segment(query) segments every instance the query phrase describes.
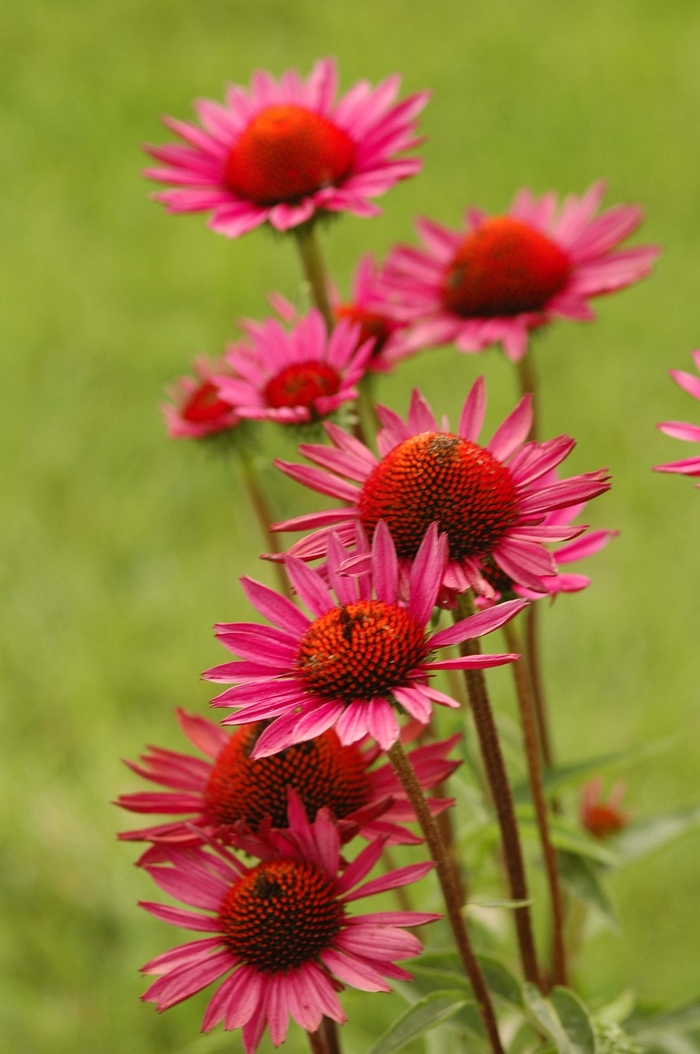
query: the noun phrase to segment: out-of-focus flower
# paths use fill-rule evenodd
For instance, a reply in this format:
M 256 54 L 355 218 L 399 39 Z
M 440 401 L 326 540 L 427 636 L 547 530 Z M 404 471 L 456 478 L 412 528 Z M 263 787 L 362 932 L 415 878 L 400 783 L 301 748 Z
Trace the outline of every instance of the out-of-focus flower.
M 388 257 L 382 276 L 393 313 L 410 325 L 395 342 L 391 353 L 393 360 L 429 346 L 453 342 L 461 352 L 477 352 L 499 341 L 509 359 L 517 363 L 527 351 L 529 331 L 559 317 L 587 322 L 595 317 L 588 302 L 591 297 L 619 290 L 648 275 L 659 250 L 655 245 L 613 250 L 640 225 L 644 214 L 638 206 L 616 206 L 595 217 L 606 186 L 598 181 L 580 198 L 570 194 L 558 211 L 556 195 L 550 192 L 537 199 L 528 188 L 518 191 L 507 215 L 489 216 L 477 209 L 467 210 L 464 231 L 455 231 L 423 217 L 416 225 L 424 249 L 399 245 Z
M 219 398 L 227 402 L 241 418 L 275 421 L 284 424 L 302 424 L 320 420 L 359 396 L 355 386 L 365 372 L 372 352 L 372 342 L 359 343 L 360 326 L 347 321 L 340 322 L 329 337 L 321 313 L 314 308 L 288 331 L 275 319 L 270 318 L 261 323 L 246 321 L 245 326 L 250 340 L 231 346 L 224 357 L 231 374 L 223 373 L 215 378 Z
M 204 355 L 193 362 L 196 377 L 184 376 L 167 390 L 172 402 L 161 405 L 168 433 L 173 438 L 202 438 L 233 429 L 239 424 L 240 417 L 230 404 L 220 398 L 213 376 L 227 368 L 222 362 L 211 362 Z
M 401 78 L 394 74 L 372 89 L 368 81 L 360 81 L 336 102 L 337 72 L 335 60 L 329 58 L 318 61 L 305 83 L 295 70 L 285 72 L 278 83 L 267 71 L 255 72 L 249 89 L 234 85 L 227 90 L 225 106 L 209 100 L 198 100 L 194 106 L 202 127 L 165 117 L 164 124 L 186 144 L 145 148 L 162 166 L 146 169 L 145 176 L 172 186 L 154 196 L 166 204 L 170 212 L 211 211 L 210 228 L 229 237 L 237 237 L 267 222 L 282 232 L 311 220 L 317 212 L 350 212 L 363 217 L 374 217 L 381 211 L 369 201 L 420 170 L 422 163 L 419 158 L 399 156 L 421 142 L 416 136 L 416 118 L 428 100 L 429 92 L 414 94 L 396 104 Z
M 335 817 L 343 843 L 358 834 L 369 840 L 381 836 L 390 844 L 413 844 L 422 840 L 400 824 L 417 819 L 390 765 L 373 766 L 381 751 L 368 744 L 342 746 L 333 728 L 311 740 L 291 746 L 281 754 L 252 759 L 252 748 L 264 727 L 263 723 L 241 726 L 232 735 L 209 720 L 177 710 L 179 724 L 187 738 L 206 755 L 208 760 L 153 746 L 137 763 L 125 762 L 133 771 L 149 781 L 171 789 L 167 792 L 141 792 L 119 796 L 116 803 L 131 812 L 182 817 L 160 825 L 120 833 L 121 840 L 179 844 L 200 844 L 198 830 L 229 842 L 232 827 L 244 822 L 255 832 L 267 816 L 273 827 L 287 827 L 287 787 L 294 788 L 312 822 L 320 808 L 327 807 Z M 459 738 L 459 734 L 448 739 L 419 746 L 408 753 L 422 789 L 432 788 L 443 782 L 461 763 L 446 757 Z M 451 803 L 450 799 L 430 799 L 431 810 L 435 815 Z
M 609 489 L 608 474 L 603 470 L 550 483 L 542 479 L 571 452 L 575 441 L 564 435 L 543 443 L 525 442 L 532 421 L 531 398 L 526 395 L 500 426 L 486 447 L 477 444 L 485 413 L 486 396 L 483 378 L 479 378 L 466 399 L 456 435 L 444 420 L 440 428 L 420 391 L 413 392 L 407 423 L 386 406 L 376 408 L 383 426 L 377 438 L 380 460 L 366 446 L 333 425 L 325 426 L 333 447 L 302 443 L 300 451 L 322 469 L 280 461 L 275 462 L 287 475 L 310 488 L 344 501 L 347 507 L 313 513 L 274 525 L 275 530 L 293 531 L 320 528 L 290 547 L 289 554 L 308 561 L 324 556 L 330 531 L 336 531 L 345 545 L 351 540 L 358 520 L 370 539 L 380 519 L 386 521 L 405 571 L 415 557 L 430 523 L 436 521 L 449 542 L 449 558 L 442 583 L 445 589 L 461 593 L 471 588 L 490 598 L 495 592 L 480 570 L 488 557 L 519 586 L 542 593 L 542 577 L 557 575 L 556 564 L 543 543 L 570 540 L 585 528 L 543 523 L 547 513 L 577 505 Z
M 360 260 L 355 271 L 350 301 L 343 303 L 337 297 L 334 306 L 334 313 L 338 319 L 347 319 L 360 325 L 360 343 L 370 339 L 374 340 L 371 357 L 368 363 L 368 369 L 376 371 L 385 371 L 391 369 L 390 357 L 394 336 L 402 327 L 402 323 L 392 316 L 386 298 L 381 291 L 380 272 L 371 254 L 364 254 Z
M 311 825 L 299 800 L 292 790 L 289 802 L 288 830 L 258 836 L 255 848 L 262 862 L 248 868 L 223 848 L 215 854 L 198 847 L 159 846 L 160 861 L 145 867 L 161 890 L 198 910 L 192 911 L 145 901 L 140 905 L 158 918 L 182 928 L 205 933 L 206 937 L 178 946 L 150 961 L 141 970 L 157 977 L 142 997 L 162 1011 L 180 1002 L 228 974 L 208 1004 L 202 1027 L 207 1032 L 222 1021 L 226 1030 L 241 1028 L 245 1054 L 254 1054 L 267 1025 L 275 1047 L 286 1039 L 290 1015 L 303 1029 L 316 1032 L 324 1014 L 341 1024 L 346 1018 L 335 992 L 345 984 L 364 991 L 391 991 L 386 979 L 411 980 L 411 976 L 395 962 L 421 954 L 421 942 L 403 929 L 436 920 L 440 915 L 414 912 L 384 912 L 353 916 L 346 909 L 353 900 L 418 881 L 434 866 L 429 862 L 409 865 L 358 886 L 379 859 L 385 842 L 377 838 L 340 874 L 340 836 L 327 810 L 321 810 Z
M 603 781 L 600 777 L 593 777 L 583 788 L 580 805 L 579 816 L 581 825 L 596 838 L 603 840 L 618 832 L 628 825 L 630 817 L 628 813 L 622 811 L 620 807 L 626 788 L 623 782 L 614 783 L 606 802 L 602 797 Z
M 241 580 L 248 599 L 274 626 L 243 623 L 217 625 L 217 639 L 243 661 L 227 662 L 204 673 L 206 680 L 235 685 L 214 699 L 212 705 L 237 708 L 222 724 L 245 724 L 260 720 L 272 721 L 257 740 L 251 756 L 263 757 L 315 737 L 333 726 L 345 746 L 369 735 L 386 751 L 400 738 L 397 716 L 403 711 L 423 724 L 429 723 L 433 702 L 457 708 L 458 702 L 431 686 L 430 678 L 435 670 L 485 668 L 514 661 L 515 655 L 475 655 L 430 662 L 433 650 L 486 634 L 506 623 L 527 604 L 520 600 L 498 606 L 434 634 L 426 633 L 443 577 L 445 546 L 434 524 L 428 530 L 413 563 L 405 601 L 399 598 L 399 567 L 392 539 L 383 521 L 375 531 L 369 567 L 350 578 L 337 572 L 349 555 L 333 535 L 329 540 L 325 572 L 328 580 L 292 556 L 284 563 L 294 589 L 313 615 L 311 619 L 284 597 L 246 577 Z
M 700 442 L 700 427 L 687 423 L 672 421 L 658 424 L 658 428 L 664 433 L 674 438 L 689 441 Z M 655 466 L 656 471 L 682 474 L 690 476 L 700 476 L 700 455 L 690 458 Z M 679 386 L 696 399 L 700 400 L 700 379 L 684 371 L 676 370 L 671 370 L 670 374 Z M 700 351 L 695 350 L 692 354 L 696 367 L 700 372 Z

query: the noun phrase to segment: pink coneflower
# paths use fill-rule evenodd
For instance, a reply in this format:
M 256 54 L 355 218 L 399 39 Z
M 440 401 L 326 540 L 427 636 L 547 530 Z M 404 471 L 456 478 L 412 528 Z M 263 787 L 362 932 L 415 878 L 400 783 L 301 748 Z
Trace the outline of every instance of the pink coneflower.
M 553 598 L 560 593 L 576 593 L 591 585 L 590 577 L 578 573 L 564 572 L 542 578 L 539 593 L 516 584 L 492 561 L 483 566 L 482 573 L 489 583 L 497 592 L 494 598 L 478 598 L 477 607 L 482 608 L 495 602 L 519 596 L 534 600 L 547 596 Z M 570 543 L 553 548 L 553 556 L 557 565 L 570 564 L 591 556 L 603 549 L 613 537 L 617 537 L 618 531 L 606 529 L 590 529 L 582 527 L 583 534 Z M 582 514 L 587 502 L 548 513 L 543 519 L 543 526 L 568 526 L 578 515 Z M 542 483 L 552 484 L 559 479 L 554 469 L 543 478 Z
M 176 713 L 182 732 L 209 760 L 152 746 L 140 763 L 125 762 L 132 770 L 149 781 L 170 788 L 172 792 L 144 792 L 119 796 L 116 803 L 131 812 L 184 817 L 164 824 L 120 833 L 121 840 L 198 845 L 197 829 L 228 842 L 232 827 L 244 821 L 254 832 L 267 816 L 275 828 L 287 826 L 287 787 L 297 792 L 311 821 L 324 806 L 333 813 L 344 843 L 358 833 L 368 840 L 382 835 L 389 844 L 414 844 L 421 840 L 396 821 L 415 821 L 414 814 L 390 765 L 372 768 L 380 753 L 379 748 L 361 744 L 342 745 L 333 729 L 272 756 L 252 759 L 252 748 L 264 727 L 263 723 L 241 726 L 231 735 L 216 724 L 178 709 Z M 422 789 L 432 788 L 443 782 L 461 763 L 446 757 L 460 736 L 417 747 L 408 753 Z M 430 799 L 433 815 L 450 805 L 450 799 Z
M 364 254 L 360 260 L 355 271 L 350 301 L 343 303 L 337 298 L 333 308 L 336 318 L 349 320 L 360 325 L 359 343 L 372 338 L 374 342 L 367 368 L 374 371 L 385 371 L 391 368 L 390 357 L 394 333 L 402 328 L 402 323 L 391 315 L 386 296 L 382 292 L 379 276 L 379 270 L 371 254 Z
M 221 362 L 210 363 L 206 357 L 202 356 L 194 360 L 195 377 L 187 376 L 180 378 L 167 392 L 173 402 L 161 405 L 168 433 L 173 438 L 202 438 L 233 429 L 240 422 L 240 417 L 230 404 L 220 398 L 213 376 L 227 367 Z
M 700 442 L 700 427 L 687 423 L 672 421 L 658 424 L 658 428 L 664 433 L 675 438 L 688 441 Z M 655 466 L 655 470 L 662 472 L 678 473 L 693 477 L 700 476 L 700 456 Z M 700 400 L 700 379 L 684 371 L 678 370 L 670 370 L 670 375 L 682 389 L 695 398 Z M 695 350 L 692 354 L 696 367 L 700 372 L 700 351 Z
M 170 212 L 212 211 L 209 228 L 230 237 L 237 237 L 267 222 L 282 232 L 309 221 L 317 212 L 350 212 L 363 217 L 374 217 L 381 211 L 368 200 L 384 193 L 398 181 L 418 173 L 422 163 L 418 158 L 397 156 L 417 145 L 416 118 L 428 100 L 428 92 L 414 94 L 395 104 L 401 78 L 395 74 L 372 89 L 367 81 L 360 81 L 336 103 L 337 75 L 336 62 L 330 58 L 318 61 L 305 84 L 295 70 L 286 71 L 278 83 L 265 71 L 254 72 L 250 91 L 238 85 L 228 88 L 225 105 L 199 99 L 194 106 L 202 127 L 165 117 L 164 124 L 187 144 L 145 148 L 163 167 L 146 169 L 147 177 L 174 186 L 154 196 L 167 204 Z
M 595 318 L 588 302 L 591 297 L 619 290 L 647 275 L 659 251 L 655 246 L 641 246 L 617 252 L 611 251 L 638 227 L 644 215 L 637 206 L 616 206 L 594 218 L 606 186 L 598 181 L 580 198 L 570 194 L 558 211 L 556 195 L 550 192 L 537 199 L 528 188 L 518 192 L 507 215 L 490 217 L 472 208 L 465 214 L 465 230 L 455 231 L 423 217 L 416 225 L 424 250 L 404 246 L 396 247 L 387 260 L 382 277 L 395 312 L 412 328 L 403 332 L 391 355 L 395 359 L 424 347 L 452 342 L 463 352 L 475 352 L 500 341 L 507 356 L 516 363 L 526 354 L 529 331 L 559 317 L 585 321 Z
M 387 522 L 399 557 L 406 568 L 416 556 L 429 524 L 435 520 L 449 540 L 449 558 L 443 581 L 444 589 L 462 593 L 471 587 L 488 597 L 495 594 L 480 570 L 488 557 L 517 585 L 542 593 L 542 578 L 557 574 L 556 564 L 543 543 L 567 540 L 578 536 L 584 528 L 543 523 L 546 514 L 578 504 L 610 489 L 605 470 L 571 477 L 555 483 L 542 483 L 543 477 L 569 454 L 575 441 L 564 435 L 541 444 L 525 441 L 532 421 L 531 397 L 525 396 L 484 447 L 477 444 L 487 400 L 483 378 L 477 379 L 465 402 L 457 433 L 450 433 L 445 422 L 441 430 L 421 393 L 414 390 L 406 423 L 386 406 L 376 408 L 384 427 L 377 437 L 381 460 L 360 442 L 333 425 L 325 426 L 333 447 L 305 444 L 299 450 L 323 469 L 277 461 L 279 467 L 298 482 L 347 503 L 345 508 L 313 513 L 274 526 L 278 530 L 318 530 L 293 545 L 289 554 L 309 561 L 324 555 L 330 530 L 336 530 L 343 543 L 351 541 L 358 520 L 370 538 L 380 520 Z
M 372 350 L 372 342 L 359 343 L 360 327 L 348 321 L 340 322 L 329 337 L 321 314 L 315 307 L 288 332 L 274 319 L 269 318 L 260 324 L 248 320 L 245 324 L 251 343 L 242 342 L 228 349 L 225 359 L 234 376 L 223 374 L 215 378 L 219 397 L 232 406 L 240 417 L 274 421 L 284 424 L 301 424 L 319 420 L 358 396 L 355 385 L 365 373 Z
M 213 705 L 235 707 L 238 712 L 224 720 L 223 724 L 245 724 L 261 720 L 273 721 L 258 738 L 252 757 L 263 757 L 319 735 L 333 726 L 344 746 L 370 735 L 386 751 L 400 738 L 397 717 L 403 711 L 424 725 L 429 722 L 433 702 L 455 707 L 460 704 L 429 684 L 432 673 L 442 669 L 484 668 L 514 661 L 514 655 L 477 655 L 430 662 L 430 654 L 437 649 L 488 633 L 504 624 L 527 604 L 520 600 L 504 604 L 435 634 L 426 633 L 443 577 L 445 546 L 434 524 L 428 530 L 416 556 L 408 584 L 406 600 L 399 598 L 399 567 L 392 539 L 384 522 L 374 532 L 370 569 L 348 578 L 337 571 L 349 554 L 332 535 L 329 540 L 325 572 L 338 600 L 320 574 L 292 556 L 284 562 L 293 587 L 314 616 L 310 619 L 281 595 L 246 577 L 241 580 L 248 599 L 274 626 L 246 623 L 217 625 L 217 638 L 243 661 L 225 663 L 203 674 L 209 681 L 236 684 L 213 700 Z
M 313 824 L 309 823 L 299 799 L 290 791 L 288 831 L 269 831 L 259 851 L 266 854 L 259 864 L 249 868 L 223 849 L 216 855 L 200 848 L 161 847 L 164 863 L 146 867 L 160 889 L 199 910 L 195 912 L 144 901 L 140 905 L 160 919 L 183 928 L 208 934 L 205 938 L 180 945 L 143 966 L 143 972 L 159 977 L 142 996 L 162 1011 L 182 1001 L 232 971 L 211 998 L 202 1025 L 206 1033 L 222 1021 L 226 1030 L 241 1028 L 245 1054 L 254 1054 L 267 1025 L 273 1045 L 278 1046 L 286 1037 L 290 1015 L 306 1031 L 318 1030 L 323 1014 L 341 1023 L 347 1020 L 335 992 L 346 984 L 364 991 L 391 991 L 385 979 L 412 980 L 411 975 L 394 963 L 421 954 L 421 942 L 402 928 L 437 920 L 440 915 L 414 912 L 387 912 L 350 916 L 346 908 L 353 900 L 406 885 L 425 876 L 434 865 L 429 862 L 405 866 L 358 886 L 380 858 L 384 843 L 380 838 L 371 843 L 340 875 L 340 836 L 327 810 L 321 810 Z
M 602 796 L 603 780 L 599 777 L 594 777 L 584 785 L 580 803 L 579 816 L 581 825 L 597 839 L 603 840 L 620 831 L 628 825 L 630 820 L 629 814 L 623 811 L 620 806 L 626 790 L 625 782 L 617 781 L 611 790 L 606 802 Z

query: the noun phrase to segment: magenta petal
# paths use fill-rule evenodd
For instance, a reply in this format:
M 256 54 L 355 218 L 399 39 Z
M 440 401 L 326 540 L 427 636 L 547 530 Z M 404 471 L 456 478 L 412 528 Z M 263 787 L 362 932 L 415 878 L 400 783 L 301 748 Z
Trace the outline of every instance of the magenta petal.
M 388 750 L 399 739 L 399 729 L 394 710 L 386 699 L 380 697 L 371 700 L 368 705 L 368 712 L 367 723 L 369 732 L 384 751 Z
M 497 459 L 504 462 L 526 439 L 532 423 L 532 397 L 527 393 L 520 401 L 516 407 L 500 426 L 489 443 L 487 449 Z
M 206 987 L 234 965 L 236 961 L 227 949 L 210 956 L 205 962 L 199 962 L 172 975 L 165 975 L 153 983 L 142 996 L 142 1000 L 156 1003 L 158 1010 L 162 1011 L 173 1006 Z
M 218 919 L 207 915 L 202 915 L 166 905 L 149 902 L 139 901 L 138 906 L 142 907 L 157 918 L 182 928 L 200 932 L 220 932 L 220 926 Z
M 289 1009 L 292 1017 L 298 1025 L 310 1033 L 317 1030 L 321 1022 L 323 1012 L 315 996 L 315 990 L 308 982 L 301 970 L 290 970 L 286 975 L 288 990 Z
M 504 654 L 472 655 L 433 662 L 424 664 L 425 671 L 459 669 L 478 669 L 489 668 L 510 663 L 518 659 L 520 655 L 508 653 Z
M 385 521 L 381 520 L 376 526 L 372 543 L 372 563 L 373 581 L 376 598 L 390 604 L 395 604 L 397 600 L 398 578 L 398 562 L 394 543 Z
M 421 687 L 397 687 L 392 690 L 392 693 L 396 699 L 410 715 L 423 724 L 428 724 L 431 714 L 431 707 L 430 702 L 424 693 Z
M 486 409 L 486 389 L 483 375 L 476 380 L 465 401 L 458 428 L 459 436 L 472 442 L 477 443 L 482 428 Z
M 431 861 L 401 867 L 370 881 L 359 887 L 343 897 L 344 902 L 349 902 L 412 883 L 421 879 L 433 869 L 435 864 Z
M 286 630 L 293 635 L 300 636 L 304 634 L 309 627 L 309 619 L 290 601 L 265 585 L 244 575 L 241 579 L 241 584 L 248 599 L 259 612 L 271 622 Z
M 335 974 L 344 982 L 359 990 L 372 992 L 391 991 L 390 987 L 374 967 L 350 955 L 345 954 L 333 948 L 329 948 L 320 953 L 320 958 L 330 971 Z
M 303 601 L 316 617 L 320 617 L 332 609 L 335 605 L 328 589 L 320 575 L 297 558 L 288 555 L 285 561 L 285 566 L 293 586 Z
M 438 525 L 435 520 L 429 527 L 424 537 L 411 568 L 409 589 L 410 593 L 409 612 L 423 627 L 430 620 L 440 587 L 444 572 L 446 557 L 446 536 L 438 536 Z
M 344 710 L 344 704 L 339 701 L 328 701 L 321 704 L 298 719 L 295 729 L 295 734 L 299 742 L 312 739 L 322 734 L 334 725 Z
M 377 839 L 367 845 L 348 866 L 337 879 L 337 887 L 341 893 L 352 888 L 368 874 L 379 860 L 383 851 L 384 845 L 384 839 Z
M 514 600 L 499 604 L 492 608 L 469 617 L 454 625 L 434 635 L 430 640 L 431 649 L 461 643 L 468 639 L 476 638 L 492 632 L 508 622 L 527 606 L 527 602 L 522 600 Z
M 244 966 L 238 970 L 234 976 L 238 979 L 238 985 L 229 990 L 229 995 L 225 1021 L 225 1029 L 230 1030 L 245 1026 L 259 1010 L 265 994 L 266 982 L 265 976 L 257 973 L 253 967 Z

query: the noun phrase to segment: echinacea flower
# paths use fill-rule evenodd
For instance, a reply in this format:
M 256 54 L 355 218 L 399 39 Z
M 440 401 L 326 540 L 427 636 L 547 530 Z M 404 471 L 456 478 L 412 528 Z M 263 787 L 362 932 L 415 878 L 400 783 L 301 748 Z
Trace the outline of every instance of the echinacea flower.
M 700 427 L 684 422 L 671 421 L 658 424 L 659 430 L 673 438 L 700 443 Z M 655 466 L 656 471 L 682 474 L 693 477 L 700 476 L 700 455 L 690 458 Z M 682 389 L 695 398 L 700 400 L 700 378 L 681 370 L 670 370 L 670 375 Z M 696 367 L 700 372 L 700 351 L 696 350 L 692 354 Z
M 243 660 L 217 666 L 202 675 L 208 680 L 236 685 L 214 699 L 212 705 L 237 708 L 222 724 L 245 724 L 261 720 L 272 720 L 257 741 L 251 756 L 263 757 L 322 734 L 333 726 L 344 746 L 370 735 L 386 751 L 400 738 L 397 716 L 403 711 L 424 725 L 429 722 L 433 702 L 457 708 L 458 702 L 430 685 L 431 674 L 442 669 L 486 668 L 514 661 L 515 655 L 478 655 L 430 661 L 432 651 L 486 634 L 506 623 L 527 604 L 521 600 L 501 605 L 434 634 L 426 633 L 443 577 L 445 545 L 434 524 L 430 526 L 417 553 L 408 583 L 407 596 L 399 586 L 399 567 L 392 539 L 384 522 L 375 530 L 369 569 L 349 578 L 337 572 L 349 554 L 331 534 L 325 570 L 328 580 L 293 556 L 284 561 L 292 585 L 314 617 L 310 618 L 278 593 L 246 577 L 241 580 L 248 599 L 273 625 L 238 623 L 217 625 L 216 634 L 223 645 Z
M 478 597 L 476 603 L 478 609 L 499 601 L 510 599 L 514 596 L 526 597 L 532 601 L 547 596 L 553 598 L 561 593 L 575 593 L 587 588 L 592 583 L 588 576 L 572 572 L 559 572 L 552 576 L 543 576 L 539 592 L 515 584 L 492 560 L 482 566 L 482 573 L 498 595 L 492 598 Z M 557 565 L 570 564 L 591 556 L 603 549 L 613 537 L 617 537 L 619 531 L 607 529 L 589 529 L 585 526 L 579 538 L 553 549 L 553 556 Z M 578 515 L 582 514 L 587 502 L 551 512 L 544 517 L 543 526 L 569 525 Z M 559 479 L 554 469 L 543 478 L 543 483 L 554 483 Z
M 278 82 L 264 70 L 253 73 L 250 91 L 240 86 L 228 87 L 225 106 L 209 100 L 199 100 L 193 105 L 202 127 L 165 117 L 164 124 L 186 144 L 145 148 L 164 167 L 148 168 L 144 175 L 172 187 L 153 196 L 167 204 L 170 212 L 212 211 L 208 227 L 233 239 L 267 222 L 281 232 L 301 225 L 319 213 L 347 211 L 362 217 L 374 217 L 381 211 L 369 201 L 420 170 L 422 162 L 418 158 L 399 156 L 421 142 L 416 136 L 416 118 L 428 100 L 428 92 L 411 95 L 396 104 L 401 78 L 394 74 L 372 89 L 368 81 L 360 81 L 336 102 L 337 72 L 335 60 L 329 58 L 318 61 L 305 83 L 295 70 L 287 70 Z
M 614 251 L 641 223 L 643 216 L 638 206 L 616 206 L 595 217 L 606 186 L 598 181 L 580 198 L 570 194 L 558 210 L 556 195 L 550 192 L 537 199 L 528 188 L 518 191 L 507 215 L 489 216 L 477 209 L 466 210 L 465 229 L 455 231 L 425 217 L 416 223 L 423 249 L 399 245 L 389 255 L 381 277 L 394 312 L 412 328 L 403 331 L 391 355 L 396 359 L 422 348 L 452 342 L 463 352 L 477 352 L 499 341 L 509 359 L 517 363 L 526 353 L 529 331 L 559 317 L 588 322 L 595 317 L 588 302 L 591 297 L 622 289 L 648 275 L 659 250 L 649 245 Z
M 220 362 L 210 363 L 206 357 L 202 356 L 194 360 L 195 377 L 187 376 L 181 377 L 167 392 L 173 402 L 160 405 L 170 438 L 202 438 L 233 429 L 239 424 L 240 417 L 230 404 L 221 399 L 213 379 L 214 374 L 226 369 L 226 365 Z
M 429 525 L 435 520 L 449 542 L 449 557 L 443 581 L 444 589 L 462 593 L 471 587 L 487 597 L 495 594 L 480 569 L 489 557 L 515 584 L 542 593 L 542 578 L 557 574 L 556 564 L 543 543 L 571 540 L 585 528 L 544 522 L 547 513 L 579 504 L 609 489 L 608 476 L 604 469 L 551 483 L 542 479 L 568 455 L 576 443 L 565 435 L 543 443 L 525 442 L 532 420 L 531 397 L 525 395 L 485 447 L 477 444 L 487 404 L 483 378 L 478 378 L 467 397 L 456 434 L 449 431 L 446 423 L 440 428 L 422 394 L 414 389 L 406 423 L 386 406 L 376 408 L 383 426 L 377 437 L 380 459 L 361 443 L 334 425 L 325 425 L 333 447 L 302 443 L 299 450 L 321 469 L 276 460 L 275 464 L 296 481 L 346 503 L 346 507 L 313 513 L 274 525 L 275 530 L 293 531 L 320 528 L 290 547 L 289 554 L 310 561 L 324 555 L 330 530 L 336 531 L 344 545 L 351 541 L 358 520 L 370 539 L 380 519 L 387 523 L 399 557 L 406 567 L 414 560 Z
M 303 424 L 322 419 L 359 395 L 354 386 L 363 376 L 372 352 L 372 341 L 359 344 L 360 326 L 347 321 L 340 322 L 329 336 L 320 312 L 314 308 L 288 332 L 277 320 L 270 318 L 261 323 L 248 321 L 244 324 L 250 339 L 231 346 L 224 358 L 233 375 L 223 374 L 215 378 L 219 398 L 231 405 L 240 417 L 274 421 L 284 424 Z
M 625 782 L 619 781 L 615 783 L 605 801 L 602 794 L 603 780 L 599 777 L 595 777 L 586 783 L 582 793 L 579 812 L 579 817 L 582 827 L 599 840 L 603 840 L 620 831 L 629 824 L 630 816 L 619 807 L 626 790 Z
M 232 735 L 216 724 L 178 709 L 176 713 L 180 727 L 191 743 L 205 754 L 207 759 L 152 746 L 139 763 L 125 762 L 133 771 L 149 781 L 172 789 L 168 792 L 139 792 L 120 796 L 116 803 L 131 812 L 182 817 L 156 826 L 120 833 L 121 840 L 179 844 L 199 844 L 198 830 L 228 842 L 232 827 L 245 822 L 255 833 L 266 816 L 274 828 L 287 826 L 287 787 L 293 787 L 312 822 L 323 806 L 332 812 L 344 843 L 357 834 L 369 840 L 381 835 L 390 844 L 413 844 L 422 840 L 398 823 L 416 819 L 394 772 L 388 763 L 373 769 L 380 749 L 362 743 L 343 746 L 332 728 L 313 739 L 293 745 L 282 753 L 253 760 L 251 750 L 264 727 L 263 723 L 240 726 Z M 456 736 L 412 749 L 408 754 L 422 789 L 434 788 L 448 778 L 461 763 L 446 757 L 460 737 Z M 450 805 L 450 799 L 429 799 L 433 815 Z
M 370 253 L 362 255 L 355 271 L 351 296 L 348 302 L 341 302 L 337 296 L 333 307 L 336 318 L 349 320 L 360 325 L 359 343 L 370 339 L 374 341 L 371 356 L 368 362 L 368 370 L 385 371 L 392 367 L 388 359 L 391 352 L 393 335 L 402 328 L 402 323 L 391 315 L 387 299 L 382 293 L 379 278 L 379 269 Z
M 267 1025 L 275 1047 L 285 1040 L 290 1017 L 309 1032 L 318 1030 L 323 1014 L 341 1023 L 347 1019 L 335 992 L 346 984 L 364 991 L 391 991 L 386 979 L 411 980 L 411 975 L 395 962 L 421 954 L 421 942 L 403 928 L 437 920 L 440 915 L 414 912 L 383 912 L 352 916 L 347 907 L 353 900 L 406 885 L 425 876 L 433 866 L 431 861 L 402 867 L 358 886 L 378 861 L 385 843 L 380 838 L 371 843 L 340 873 L 340 836 L 327 810 L 321 809 L 314 823 L 310 824 L 297 797 L 290 791 L 287 831 L 268 831 L 260 863 L 248 868 L 223 848 L 215 854 L 199 847 L 160 847 L 161 861 L 145 868 L 162 891 L 199 910 L 191 911 L 148 901 L 140 905 L 161 920 L 208 936 L 174 948 L 147 963 L 141 971 L 157 977 L 142 997 L 163 1012 L 228 974 L 207 1005 L 202 1028 L 206 1033 L 222 1021 L 226 1030 L 241 1028 L 245 1054 L 254 1054 Z

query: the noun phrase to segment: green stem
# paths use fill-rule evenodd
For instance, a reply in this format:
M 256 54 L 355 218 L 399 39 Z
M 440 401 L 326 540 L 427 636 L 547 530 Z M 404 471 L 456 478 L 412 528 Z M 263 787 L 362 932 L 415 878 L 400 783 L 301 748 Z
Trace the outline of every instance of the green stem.
M 470 705 L 479 741 L 486 774 L 499 824 L 505 864 L 508 875 L 511 899 L 519 901 L 529 901 L 529 896 L 523 858 L 513 800 L 483 671 L 479 669 L 469 669 L 464 671 Z M 528 905 L 514 909 L 514 918 L 523 972 L 528 981 L 540 985 L 531 918 Z M 475 613 L 471 591 L 458 596 L 458 607 L 454 615 L 455 621 L 459 621 Z M 464 642 L 459 648 L 462 655 L 480 654 L 479 640 L 475 638 Z
M 309 285 L 314 303 L 323 316 L 329 335 L 334 327 L 335 321 L 328 293 L 328 279 L 325 265 L 316 233 L 314 220 L 295 228 L 294 232 L 305 277 Z
M 553 762 L 553 754 L 549 729 L 547 708 L 541 671 L 539 637 L 539 603 L 532 603 L 525 612 L 526 638 L 526 654 L 534 705 L 538 736 L 544 762 L 547 767 L 551 769 Z
M 490 995 L 479 964 L 473 951 L 463 915 L 459 891 L 446 849 L 410 761 L 399 740 L 386 752 L 398 778 L 414 810 L 424 835 L 431 856 L 435 864 L 446 907 L 448 917 L 463 966 L 474 993 L 493 1054 L 503 1054 L 496 1018 Z
M 568 985 L 564 936 L 564 911 L 558 871 L 556 852 L 550 838 L 547 805 L 544 794 L 540 751 L 538 741 L 535 714 L 528 673 L 524 660 L 520 658 L 511 665 L 519 708 L 521 726 L 527 762 L 530 790 L 535 809 L 539 834 L 549 889 L 552 913 L 553 971 L 553 984 Z M 512 621 L 503 627 L 504 634 L 509 651 L 521 653 L 522 649 L 518 632 Z
M 534 360 L 534 353 L 530 344 L 526 353 L 516 365 L 518 376 L 521 396 L 529 393 L 532 397 L 532 407 L 533 411 L 532 424 L 527 439 L 538 441 L 539 433 L 539 396 L 537 384 L 537 377 Z
M 271 530 L 272 518 L 267 500 L 259 480 L 255 467 L 253 454 L 241 447 L 240 452 L 241 464 L 247 492 L 249 500 L 257 518 L 270 552 L 279 555 L 281 551 L 278 535 Z M 292 599 L 292 590 L 283 564 L 275 561 L 274 565 L 280 591 L 287 598 Z

